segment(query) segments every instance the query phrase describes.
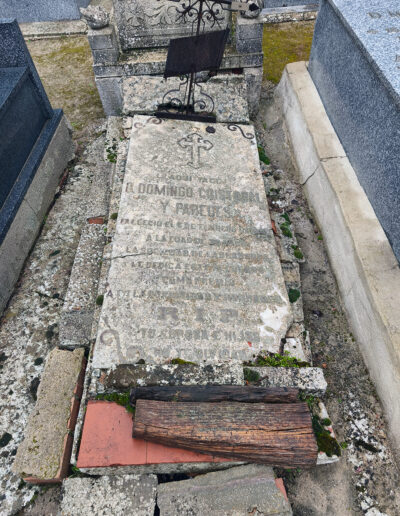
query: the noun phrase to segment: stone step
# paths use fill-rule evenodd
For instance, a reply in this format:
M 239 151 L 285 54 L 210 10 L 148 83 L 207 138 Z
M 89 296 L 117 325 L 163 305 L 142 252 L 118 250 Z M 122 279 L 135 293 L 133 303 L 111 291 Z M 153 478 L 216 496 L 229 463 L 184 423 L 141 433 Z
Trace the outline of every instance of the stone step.
M 225 75 L 216 75 L 205 82 L 200 83 L 195 87 L 194 94 L 195 102 L 204 102 L 204 111 L 216 114 L 217 122 L 249 123 L 246 80 L 243 74 L 239 75 Z M 187 79 L 183 80 L 174 77 L 166 79 L 162 77 L 145 75 L 125 78 L 123 82 L 123 115 L 148 114 L 156 113 L 159 104 L 167 104 L 173 99 L 178 99 L 183 102 L 187 86 Z M 203 110 L 198 103 L 197 111 Z
M 157 477 L 153 475 L 122 475 L 120 476 L 104 476 L 97 479 L 87 478 L 68 478 L 63 483 L 63 497 L 61 503 L 59 516 L 100 516 L 104 515 L 153 516 L 156 502 Z
M 85 367 L 84 349 L 82 348 L 71 351 L 55 348 L 49 354 L 37 394 L 37 401 L 34 411 L 30 416 L 25 432 L 24 440 L 19 447 L 13 467 L 13 471 L 23 477 L 25 481 L 33 483 L 51 483 L 60 482 L 68 473 L 74 431 L 82 390 Z
M 260 465 L 246 465 L 223 471 L 209 473 L 205 475 L 201 475 L 189 480 L 159 484 L 157 492 L 157 503 L 161 516 L 173 516 L 178 515 L 203 516 L 207 514 L 215 516 L 245 516 L 252 514 L 283 516 L 288 516 L 292 515 L 291 507 L 285 496 L 276 484 L 272 468 Z

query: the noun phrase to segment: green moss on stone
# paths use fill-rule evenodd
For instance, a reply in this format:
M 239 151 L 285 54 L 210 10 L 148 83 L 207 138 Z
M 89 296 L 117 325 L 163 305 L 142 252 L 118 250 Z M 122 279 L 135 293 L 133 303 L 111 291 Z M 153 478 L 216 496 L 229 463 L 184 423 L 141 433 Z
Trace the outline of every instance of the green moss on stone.
M 282 224 L 281 223 L 280 228 L 281 230 L 283 235 L 289 238 L 292 238 L 293 236 L 288 223 L 286 222 Z
M 332 457 L 334 455 L 341 456 L 341 449 L 339 444 L 336 439 L 334 439 L 326 428 L 324 428 L 323 421 L 316 415 L 312 415 L 312 425 L 313 429 L 316 439 L 318 447 L 318 452 L 324 452 L 328 457 Z
M 257 382 L 260 378 L 260 374 L 256 371 L 253 370 L 249 368 L 244 368 L 243 373 L 244 371 L 244 380 L 250 383 Z
M 96 305 L 101 306 L 103 303 L 104 299 L 104 295 L 98 295 L 96 299 Z
M 129 393 L 119 393 L 113 392 L 115 393 L 102 393 L 97 395 L 96 398 L 98 400 L 113 402 L 118 404 L 124 407 L 128 412 L 133 413 L 135 412 L 135 408 L 130 405 L 129 398 Z
M 266 354 L 259 354 L 254 362 L 246 362 L 243 364 L 247 366 L 270 367 L 308 367 L 310 364 L 307 362 L 298 360 L 297 358 L 290 356 L 289 352 L 285 351 L 283 355 L 270 353 Z
M 260 161 L 267 165 L 271 164 L 270 163 L 270 160 L 266 154 L 264 148 L 260 145 L 259 144 L 258 149 L 259 157 Z
M 295 303 L 300 297 L 300 292 L 298 289 L 294 289 L 290 288 L 288 294 L 290 303 Z
M 294 245 L 292 245 L 293 253 L 295 257 L 296 258 L 300 260 L 304 258 L 304 256 L 302 252 L 301 251 L 298 246 Z
M 175 358 L 171 360 L 171 364 L 176 365 L 198 365 L 197 363 L 189 361 L 186 361 L 180 358 Z

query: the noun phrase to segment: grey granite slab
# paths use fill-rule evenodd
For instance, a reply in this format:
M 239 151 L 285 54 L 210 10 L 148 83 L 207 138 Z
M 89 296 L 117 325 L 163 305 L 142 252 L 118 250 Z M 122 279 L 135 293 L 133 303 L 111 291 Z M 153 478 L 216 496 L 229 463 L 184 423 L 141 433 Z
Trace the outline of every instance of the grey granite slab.
M 134 364 L 142 358 L 148 363 L 164 363 L 173 357 L 194 362 L 217 362 L 251 359 L 261 350 L 279 351 L 280 343 L 292 321 L 292 317 L 281 268 L 275 245 L 261 174 L 253 127 L 219 124 L 209 126 L 203 123 L 159 120 L 153 117 L 134 116 L 133 125 L 108 279 L 94 352 L 93 368 L 106 369 L 123 364 Z
M 16 20 L 0 18 L 0 68 L 21 67 L 28 67 L 37 92 L 49 118 L 53 116 L 53 111 L 36 69 Z M 0 1 L 0 10 L 1 16 L 4 16 L 5 10 L 1 8 L 1 0 Z
M 212 78 L 196 87 L 194 93 L 195 102 L 205 102 L 205 110 L 216 114 L 218 122 L 226 122 L 245 123 L 249 122 L 246 81 L 243 75 L 219 75 Z M 167 103 L 174 99 L 184 100 L 186 88 L 186 82 L 174 77 L 166 79 L 159 76 L 145 76 L 129 77 L 123 80 L 123 114 L 129 115 L 140 114 L 150 114 L 156 112 L 159 105 L 163 103 Z
M 315 30 L 309 65 L 309 70 L 333 126 L 391 244 L 396 257 L 400 259 L 400 220 L 398 216 L 400 205 L 400 57 L 400 8 L 397 0 L 371 0 L 367 2 L 356 0 L 349 2 L 345 0 L 322 0 Z
M 168 46 L 171 38 L 190 36 L 195 29 L 193 17 L 183 17 L 180 13 L 182 3 L 175 3 L 168 0 L 137 0 L 133 2 L 129 0 L 114 0 L 114 11 L 122 48 L 124 50 L 135 48 Z M 209 21 L 214 18 L 206 15 L 203 17 L 204 27 L 206 31 L 226 29 L 231 17 L 229 11 L 221 9 L 220 4 L 212 4 L 212 9 L 217 21 Z
M 85 7 L 89 4 L 90 0 L 6 0 L 0 0 L 0 12 L 2 17 L 9 18 L 16 18 L 20 23 L 25 22 L 41 22 L 48 21 L 75 20 L 80 18 L 79 7 Z

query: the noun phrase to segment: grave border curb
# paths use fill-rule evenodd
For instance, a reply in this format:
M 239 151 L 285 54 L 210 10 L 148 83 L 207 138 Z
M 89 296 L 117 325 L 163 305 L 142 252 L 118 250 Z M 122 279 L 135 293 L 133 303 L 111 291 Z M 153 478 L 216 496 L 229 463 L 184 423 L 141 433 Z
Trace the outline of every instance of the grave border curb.
M 400 269 L 390 244 L 330 122 L 320 97 L 308 71 L 306 61 L 287 65 L 275 94 L 275 103 L 282 111 L 287 135 L 301 184 L 321 230 L 327 251 L 339 288 L 349 321 L 384 408 L 389 428 L 389 433 L 398 461 L 400 458 L 400 408 L 397 402 L 400 395 L 400 320 L 398 309 L 400 302 Z

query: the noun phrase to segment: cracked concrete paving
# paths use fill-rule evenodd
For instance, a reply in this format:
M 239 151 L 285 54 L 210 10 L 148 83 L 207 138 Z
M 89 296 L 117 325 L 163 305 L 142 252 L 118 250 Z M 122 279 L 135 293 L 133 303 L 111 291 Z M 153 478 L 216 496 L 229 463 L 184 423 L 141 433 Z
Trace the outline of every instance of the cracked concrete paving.
M 306 261 L 300 267 L 306 328 L 310 331 L 314 366 L 323 367 L 328 386 L 325 402 L 339 440 L 343 447 L 342 459 L 337 463 L 316 468 L 309 471 L 280 471 L 284 479 L 295 516 L 341 516 L 356 514 L 397 516 L 400 512 L 399 471 L 390 447 L 382 407 L 363 361 L 358 345 L 351 333 L 333 274 L 324 247 L 324 243 L 305 199 L 291 160 L 290 147 L 286 144 L 282 120 L 270 111 L 274 87 L 268 83 L 263 86 L 261 109 L 257 119 L 257 135 L 272 163 L 277 186 L 290 198 L 292 208 L 289 214 L 295 228 L 295 234 Z M 272 117 L 276 122 L 269 132 L 265 130 L 267 118 Z
M 104 136 L 100 136 L 83 155 L 78 166 L 72 167 L 67 181 L 56 196 L 56 201 L 45 220 L 41 233 L 26 263 L 14 293 L 5 311 L 0 324 L 0 384 L 2 392 L 0 430 L 0 514 L 14 514 L 31 500 L 39 490 L 22 482 L 19 477 L 11 473 L 10 469 L 18 446 L 22 439 L 28 416 L 35 404 L 36 394 L 46 357 L 49 351 L 58 344 L 58 326 L 61 309 L 86 212 L 86 198 L 97 163 L 98 157 L 103 155 Z M 58 488 L 53 488 L 48 491 L 54 495 Z M 52 514 L 46 510 L 43 514 Z

